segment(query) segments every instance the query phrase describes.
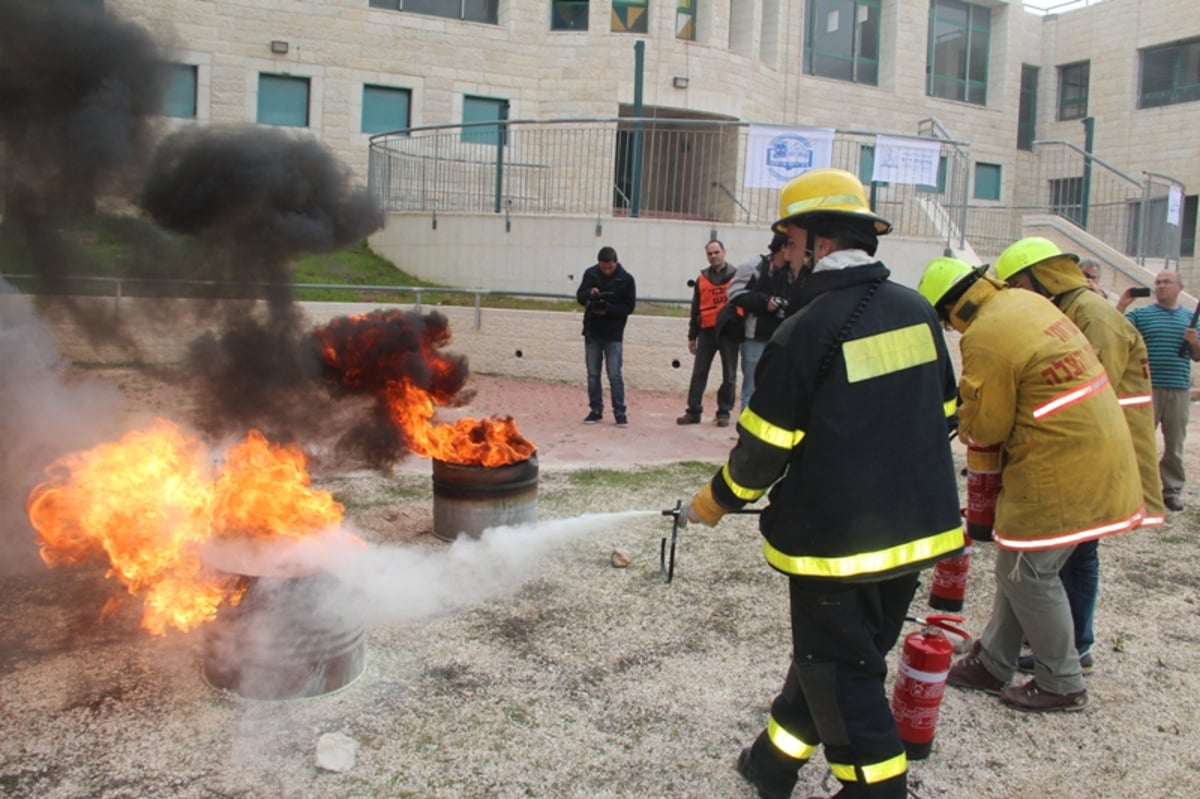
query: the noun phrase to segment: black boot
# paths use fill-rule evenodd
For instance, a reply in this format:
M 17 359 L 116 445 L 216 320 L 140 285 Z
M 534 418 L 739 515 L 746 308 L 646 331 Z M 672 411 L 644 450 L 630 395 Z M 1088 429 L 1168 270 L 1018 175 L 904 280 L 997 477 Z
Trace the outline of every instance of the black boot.
M 790 799 L 797 780 L 798 769 L 807 761 L 795 760 L 779 753 L 766 737 L 765 732 L 757 738 L 752 746 L 744 748 L 738 758 L 736 766 L 738 773 L 751 785 L 755 788 L 760 799 Z

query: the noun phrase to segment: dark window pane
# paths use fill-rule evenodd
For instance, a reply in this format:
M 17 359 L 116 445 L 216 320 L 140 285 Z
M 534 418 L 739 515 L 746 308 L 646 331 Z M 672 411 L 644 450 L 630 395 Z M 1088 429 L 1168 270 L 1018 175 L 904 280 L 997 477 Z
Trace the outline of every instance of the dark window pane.
M 551 30 L 588 30 L 588 0 L 554 0 L 551 5 Z
M 259 79 L 259 90 L 257 108 L 257 121 L 260 123 L 285 126 L 308 127 L 308 110 L 309 82 L 307 78 L 262 74 Z
M 464 20 L 494 24 L 498 21 L 498 0 L 463 0 L 462 8 Z
M 193 65 L 179 64 L 170 64 L 167 68 L 167 88 L 163 98 L 162 113 L 168 116 L 191 118 L 195 117 L 197 109 L 196 102 L 197 68 Z
M 376 133 L 400 130 L 410 127 L 409 115 L 410 95 L 409 90 L 367 85 L 363 87 L 362 132 Z

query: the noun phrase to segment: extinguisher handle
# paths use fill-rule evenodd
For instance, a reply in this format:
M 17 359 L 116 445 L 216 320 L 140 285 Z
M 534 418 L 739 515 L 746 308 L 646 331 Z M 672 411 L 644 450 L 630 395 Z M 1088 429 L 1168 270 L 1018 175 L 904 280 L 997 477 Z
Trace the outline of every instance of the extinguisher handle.
M 906 617 L 907 620 L 925 626 L 937 628 L 961 637 L 965 640 L 970 640 L 971 636 L 963 628 L 956 626 L 965 622 L 965 617 L 953 614 L 931 614 L 923 618 L 915 617 Z

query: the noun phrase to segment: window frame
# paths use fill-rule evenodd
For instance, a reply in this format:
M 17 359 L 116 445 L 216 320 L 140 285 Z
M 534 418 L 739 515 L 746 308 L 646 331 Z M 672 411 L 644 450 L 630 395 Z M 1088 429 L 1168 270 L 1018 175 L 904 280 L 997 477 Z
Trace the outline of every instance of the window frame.
M 685 41 L 696 41 L 696 32 L 697 0 L 676 0 L 675 27 L 675 39 Z
M 806 0 L 805 31 L 803 55 L 803 73 L 865 85 L 878 86 L 882 4 L 881 0 Z M 818 21 L 822 16 L 827 20 L 830 13 L 840 13 L 843 8 L 830 6 L 844 6 L 848 3 L 851 9 L 850 53 L 820 47 L 823 38 L 817 35 Z M 860 8 L 874 12 L 872 18 L 874 57 L 864 56 L 862 34 L 865 23 L 859 21 Z M 823 60 L 848 62 L 850 67 L 850 77 L 836 74 L 834 70 L 822 68 Z
M 462 108 L 462 121 L 464 125 L 479 122 L 492 122 L 491 116 L 468 118 L 469 107 L 476 105 L 481 108 L 486 104 L 494 107 L 498 113 L 493 126 L 483 125 L 463 128 L 460 133 L 460 141 L 466 144 L 481 144 L 491 146 L 496 146 L 502 143 L 501 139 L 502 123 L 509 119 L 508 112 L 511 104 L 508 99 L 476 95 L 463 95 Z
M 364 83 L 362 93 L 362 107 L 360 117 L 360 132 L 370 134 L 386 133 L 411 128 L 412 100 L 412 90 L 404 87 L 387 86 L 382 84 Z M 369 96 L 374 96 L 382 98 L 389 95 L 397 97 L 404 96 L 404 124 L 399 127 L 389 127 L 377 129 L 368 128 Z
M 168 117 L 182 119 L 194 119 L 198 117 L 199 105 L 199 65 L 179 62 L 171 62 L 165 65 L 165 70 L 167 77 L 167 85 L 162 95 L 159 114 Z M 178 102 L 186 102 L 186 98 L 177 97 L 177 90 L 179 86 L 179 78 L 185 70 L 190 74 L 190 113 L 173 113 L 172 106 Z
M 550 7 L 550 30 L 559 32 L 568 31 L 588 31 L 590 9 L 588 0 L 551 0 Z
M 1003 165 L 999 163 L 976 161 L 974 165 L 972 193 L 973 199 L 988 201 L 998 201 L 1002 200 L 1003 176 Z M 986 185 L 990 187 L 994 185 L 994 191 L 986 195 L 981 195 L 981 178 L 984 174 L 985 169 L 989 172 L 994 171 L 994 175 L 989 175 Z
M 1168 44 L 1142 48 L 1139 53 L 1138 108 L 1145 109 L 1196 101 L 1200 101 L 1200 36 L 1188 39 L 1176 41 Z M 1168 55 L 1172 58 L 1171 70 L 1172 74 L 1169 86 L 1148 91 L 1146 85 L 1148 78 L 1148 59 Z M 1181 74 L 1185 64 L 1194 74 L 1190 75 L 1191 82 L 1183 83 L 1185 76 Z
M 1033 151 L 1033 143 L 1036 138 L 1038 87 L 1041 69 L 1035 65 L 1022 64 L 1016 145 L 1018 150 Z M 1026 79 L 1032 74 L 1032 83 Z
M 256 107 L 256 123 L 284 127 L 310 127 L 312 115 L 312 82 L 310 77 L 269 72 L 258 72 L 258 89 Z M 298 124 L 291 122 L 264 119 L 264 78 L 269 82 L 275 82 L 281 86 L 290 84 L 295 86 L 304 85 L 304 124 Z
M 648 33 L 649 9 L 649 0 L 611 0 L 611 32 L 620 33 L 627 33 L 644 34 Z M 634 8 L 641 8 L 643 12 L 634 22 L 632 26 L 628 24 L 629 18 L 629 10 Z
M 926 90 L 927 96 L 972 104 L 986 107 L 990 54 L 991 8 L 955 0 L 930 0 L 926 72 Z M 966 73 L 958 75 L 937 72 L 942 61 L 937 58 L 938 52 L 937 40 L 939 23 L 958 27 L 958 31 L 964 36 L 965 42 L 960 51 L 966 56 L 961 59 Z M 962 90 L 949 94 L 942 92 L 942 86 L 954 86 Z M 961 24 L 952 15 L 956 12 L 965 16 L 965 23 Z M 981 63 L 982 75 L 975 73 L 976 59 Z
M 369 0 L 369 7 L 384 10 L 389 10 L 447 19 L 497 25 L 498 21 L 499 0 Z M 457 14 L 443 13 L 440 7 L 445 6 L 447 12 L 452 4 L 458 4 Z
M 1090 60 L 1084 60 L 1058 66 L 1058 88 L 1057 121 L 1066 121 L 1086 118 L 1088 114 L 1088 97 L 1090 89 Z M 1076 75 L 1074 71 L 1082 67 L 1082 76 Z M 1077 91 L 1069 92 L 1070 87 Z

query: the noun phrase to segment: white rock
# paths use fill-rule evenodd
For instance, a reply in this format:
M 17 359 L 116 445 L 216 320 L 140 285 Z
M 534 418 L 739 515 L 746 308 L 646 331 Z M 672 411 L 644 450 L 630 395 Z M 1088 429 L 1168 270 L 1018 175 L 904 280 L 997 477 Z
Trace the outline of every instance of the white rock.
M 316 766 L 321 769 L 334 772 L 346 772 L 353 768 L 359 744 L 353 739 L 341 733 L 327 733 L 320 736 L 317 746 L 316 755 Z

